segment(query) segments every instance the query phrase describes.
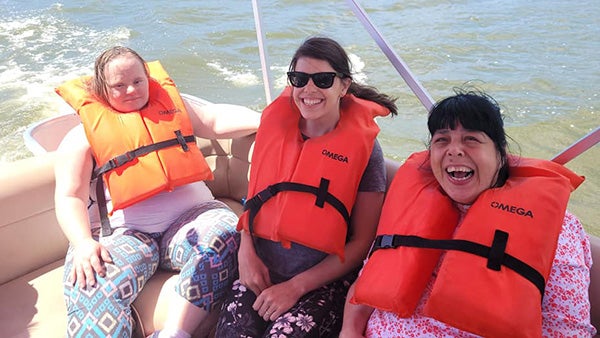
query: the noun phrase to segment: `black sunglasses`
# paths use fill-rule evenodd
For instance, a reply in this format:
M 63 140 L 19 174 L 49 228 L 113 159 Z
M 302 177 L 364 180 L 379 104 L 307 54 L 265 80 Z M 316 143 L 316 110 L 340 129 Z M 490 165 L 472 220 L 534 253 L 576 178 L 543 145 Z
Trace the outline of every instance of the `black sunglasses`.
M 309 78 L 313 80 L 313 82 L 318 88 L 325 89 L 330 88 L 333 84 L 334 80 L 336 76 L 343 78 L 345 74 L 338 72 L 323 72 L 311 74 L 300 72 L 293 71 L 287 73 L 288 79 L 292 86 L 299 88 L 306 86 L 309 80 Z

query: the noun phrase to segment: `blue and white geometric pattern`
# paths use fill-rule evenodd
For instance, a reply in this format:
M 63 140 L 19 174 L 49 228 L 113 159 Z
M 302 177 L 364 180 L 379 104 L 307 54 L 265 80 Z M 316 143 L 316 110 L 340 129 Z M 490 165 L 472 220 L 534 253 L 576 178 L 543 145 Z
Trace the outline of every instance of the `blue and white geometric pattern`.
M 195 305 L 209 311 L 219 305 L 237 275 L 237 251 L 239 244 L 239 235 L 236 230 L 238 218 L 226 205 L 218 201 L 211 201 L 191 209 L 179 217 L 164 234 L 158 233 L 148 234 L 125 228 L 116 228 L 111 236 L 101 238 L 101 242 L 110 252 L 113 263 L 106 264 L 107 272 L 104 278 L 97 276 L 96 286 L 80 288 L 79 283 L 73 286 L 66 279 L 72 267 L 72 259 L 73 249 L 70 247 L 66 257 L 64 281 L 64 292 L 67 309 L 67 337 L 130 337 L 134 326 L 131 311 L 131 305 L 141 290 L 160 265 L 162 269 L 180 272 L 176 288 L 178 293 Z M 94 231 L 94 236 L 97 240 L 99 231 Z

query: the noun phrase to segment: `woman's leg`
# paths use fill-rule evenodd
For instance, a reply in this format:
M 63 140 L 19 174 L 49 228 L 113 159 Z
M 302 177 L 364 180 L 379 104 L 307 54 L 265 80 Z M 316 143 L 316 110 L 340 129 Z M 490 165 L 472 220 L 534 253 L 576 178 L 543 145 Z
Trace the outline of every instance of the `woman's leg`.
M 262 337 L 269 323 L 263 320 L 252 307 L 257 297 L 253 292 L 242 285 L 238 279 L 233 284 L 233 286 L 222 306 L 217 325 L 215 336 L 221 338 Z
M 333 337 L 337 337 L 341 329 L 343 310 L 347 292 L 356 275 L 353 274 L 311 292 L 303 296 L 290 310 L 283 314 L 270 324 L 266 330 L 264 337 Z
M 223 338 L 252 337 L 337 337 L 341 329 L 343 310 L 347 292 L 357 274 L 353 273 L 341 279 L 305 295 L 289 310 L 272 322 L 265 322 L 252 307 L 256 297 L 252 291 L 245 288 L 237 279 L 234 283 L 232 291 L 222 307 L 217 326 L 216 337 Z
M 108 249 L 113 261 L 112 265 L 106 263 L 107 271 L 105 278 L 96 276 L 97 282 L 95 287 L 81 289 L 78 283 L 74 286 L 66 280 L 68 273 L 72 267 L 72 247 L 68 250 L 65 266 L 65 274 L 63 280 L 65 298 L 67 310 L 67 337 L 104 337 L 108 336 L 117 337 L 130 337 L 132 332 L 133 324 L 130 307 L 147 280 L 153 275 L 157 268 L 159 259 L 157 238 L 159 234 L 148 235 L 140 232 L 123 228 L 114 229 L 113 235 L 101 239 L 101 243 Z M 94 238 L 98 239 L 98 231 L 94 231 Z
M 239 244 L 239 235 L 236 230 L 238 218 L 226 205 L 218 201 L 210 201 L 188 211 L 178 219 L 174 223 L 164 235 L 161 245 L 161 268 L 170 270 L 179 271 L 178 282 L 174 291 L 165 325 L 165 330 L 177 331 L 182 330 L 189 334 L 193 333 L 200 324 L 208 318 L 209 312 L 221 303 L 232 282 L 237 276 L 237 251 Z

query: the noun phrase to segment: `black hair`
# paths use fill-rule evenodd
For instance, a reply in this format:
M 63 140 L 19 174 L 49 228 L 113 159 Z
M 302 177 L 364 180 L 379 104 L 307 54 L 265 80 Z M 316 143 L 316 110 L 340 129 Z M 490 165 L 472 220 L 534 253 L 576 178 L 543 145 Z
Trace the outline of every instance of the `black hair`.
M 496 148 L 500 155 L 502 164 L 498 173 L 498 177 L 494 187 L 502 186 L 508 177 L 507 142 L 507 138 L 504 127 L 504 117 L 497 101 L 483 91 L 455 89 L 455 95 L 446 98 L 436 103 L 430 112 L 427 124 L 431 139 L 437 130 L 444 129 L 454 129 L 460 124 L 464 128 L 470 130 L 475 130 L 484 132 L 494 143 Z

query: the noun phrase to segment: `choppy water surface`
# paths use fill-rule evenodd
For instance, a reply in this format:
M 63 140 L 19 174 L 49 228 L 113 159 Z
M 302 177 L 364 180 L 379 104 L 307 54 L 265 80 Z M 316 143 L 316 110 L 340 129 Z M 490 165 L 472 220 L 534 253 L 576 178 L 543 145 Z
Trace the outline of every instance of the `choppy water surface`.
M 451 94 L 453 87 L 469 83 L 488 92 L 504 106 L 508 131 L 515 141 L 511 148 L 525 156 L 550 158 L 599 125 L 600 61 L 600 7 L 595 0 L 572 1 L 538 0 L 527 1 L 507 0 L 418 1 L 362 0 L 363 7 L 396 52 L 410 68 L 433 98 L 437 100 Z M 0 0 L 0 116 L 0 161 L 7 162 L 30 156 L 23 144 L 21 134 L 29 123 L 54 115 L 65 106 L 52 89 L 66 79 L 90 73 L 94 59 L 103 50 L 115 44 L 127 45 L 139 51 L 147 60 L 160 59 L 182 91 L 214 101 L 246 105 L 259 111 L 266 105 L 251 0 L 166 2 L 156 0 L 134 1 L 47 1 L 23 2 Z M 306 36 L 319 34 L 336 38 L 352 55 L 357 79 L 399 98 L 400 116 L 381 120 L 380 140 L 388 157 L 402 160 L 412 152 L 423 148 L 426 139 L 425 118 L 426 112 L 344 1 L 286 1 L 260 1 L 274 96 L 285 86 L 284 75 L 293 52 Z M 590 232 L 600 235 L 598 192 L 600 185 L 600 170 L 596 167 L 600 153 L 600 147 L 596 146 L 568 164 L 570 168 L 587 177 L 586 182 L 573 194 L 570 209 L 580 217 Z

